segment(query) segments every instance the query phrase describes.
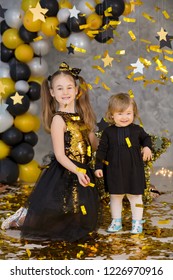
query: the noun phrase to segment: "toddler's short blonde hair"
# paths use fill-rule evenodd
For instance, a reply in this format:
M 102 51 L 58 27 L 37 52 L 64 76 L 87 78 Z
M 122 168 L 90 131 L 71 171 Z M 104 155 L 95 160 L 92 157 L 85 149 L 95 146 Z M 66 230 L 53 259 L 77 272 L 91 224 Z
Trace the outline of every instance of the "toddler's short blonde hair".
M 134 119 L 138 117 L 138 110 L 137 105 L 134 99 L 129 96 L 129 94 L 125 93 L 118 93 L 113 95 L 109 98 L 109 102 L 108 107 L 105 118 L 108 123 L 113 124 L 114 122 L 114 121 L 113 117 L 112 117 L 115 112 L 121 112 L 125 111 L 132 103 L 134 114 Z

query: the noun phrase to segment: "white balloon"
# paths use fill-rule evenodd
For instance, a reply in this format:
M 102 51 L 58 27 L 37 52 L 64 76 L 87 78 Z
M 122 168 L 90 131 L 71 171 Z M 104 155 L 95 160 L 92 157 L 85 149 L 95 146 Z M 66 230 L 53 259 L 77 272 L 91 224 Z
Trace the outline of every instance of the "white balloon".
M 43 40 L 36 41 L 31 43 L 30 44 L 33 49 L 35 54 L 41 56 L 43 56 L 49 53 L 49 52 L 51 45 L 50 41 L 45 39 L 41 39 Z
M 10 128 L 13 124 L 14 120 L 13 116 L 6 110 L 4 110 L 3 104 L 4 103 L 0 104 L 0 133 L 4 132 L 5 131 Z
M 10 77 L 10 70 L 7 68 L 0 68 L 0 78 L 5 78 Z
M 1 61 L 0 59 L 0 68 L 5 68 L 10 69 L 9 64 Z
M 28 82 L 27 82 L 23 80 L 20 80 L 16 82 L 15 85 L 15 89 L 16 91 L 20 91 L 24 93 L 28 92 L 29 90 L 29 86 Z
M 68 8 L 63 8 L 59 10 L 57 14 L 57 16 L 59 23 L 63 22 L 67 22 L 68 17 L 70 16 L 70 12 Z
M 19 9 L 15 8 L 11 8 L 9 9 L 5 12 L 4 17 L 6 22 L 9 27 L 19 29 L 19 28 L 22 24 L 22 11 Z
M 77 6 L 77 10 L 80 10 L 81 12 L 82 13 L 87 15 L 85 16 L 88 16 L 94 12 L 96 4 L 94 0 L 83 0 L 79 1 L 79 2 Z M 91 6 L 91 9 L 88 7 Z M 89 5 L 89 6 L 87 5 L 88 3 Z
M 71 44 L 78 48 L 85 50 L 87 52 L 82 52 L 75 50 L 74 49 L 74 54 L 78 55 L 76 56 L 81 56 L 85 55 L 90 54 L 91 50 L 91 42 L 88 36 L 84 33 L 80 32 L 81 33 L 71 33 L 69 37 L 68 38 L 66 46 L 69 47 L 70 45 Z
M 38 113 L 38 106 L 35 101 L 33 102 L 34 101 L 30 101 L 30 105 L 28 111 L 27 112 L 32 114 L 35 115 Z
M 48 67 L 47 63 L 45 59 L 41 57 L 36 57 L 32 59 L 28 64 L 29 67 L 31 71 L 31 75 L 36 76 L 43 76 L 47 73 Z

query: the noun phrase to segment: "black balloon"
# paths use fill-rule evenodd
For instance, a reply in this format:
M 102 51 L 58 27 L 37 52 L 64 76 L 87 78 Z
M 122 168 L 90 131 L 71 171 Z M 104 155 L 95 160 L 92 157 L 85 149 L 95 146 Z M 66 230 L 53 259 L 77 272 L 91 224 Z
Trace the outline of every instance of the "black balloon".
M 106 25 L 107 25 L 111 22 L 109 21 L 119 21 L 119 18 L 117 17 L 111 16 L 107 17 L 103 16 L 102 23 L 103 21 L 103 26 Z M 115 30 L 115 26 L 111 26 L 114 28 Z
M 32 131 L 28 133 L 24 133 L 24 142 L 26 142 L 30 144 L 31 146 L 35 146 L 36 145 L 38 141 L 38 137 L 36 133 Z
M 46 14 L 46 16 L 51 17 L 56 16 L 59 10 L 59 2 L 58 4 L 57 0 L 40 0 L 40 4 L 42 8 L 47 8 L 48 10 Z
M 99 3 L 101 4 L 97 4 L 95 8 L 95 12 L 99 15 L 104 15 L 104 10 L 103 3 Z
M 32 32 L 28 31 L 23 25 L 19 28 L 19 35 L 20 37 L 25 43 L 29 43 L 33 41 L 33 39 L 37 37 L 37 32 Z
M 14 55 L 14 50 L 12 49 L 10 49 L 6 47 L 5 46 L 2 42 L 1 44 L 0 51 L 1 49 L 0 53 L 1 61 L 6 62 L 8 62 Z
M 7 24 L 5 20 L 4 20 L 0 22 L 0 31 L 1 35 L 8 29 L 10 28 Z
M 98 42 L 101 43 L 106 43 L 109 39 L 113 38 L 113 31 L 112 31 L 113 29 L 109 27 L 109 29 L 103 30 L 105 29 L 100 29 L 100 32 L 96 35 L 94 39 Z
M 17 164 L 12 160 L 8 158 L 7 158 L 0 160 L 0 183 L 5 184 L 11 184 L 16 183 L 17 180 L 19 175 L 19 168 Z
M 118 17 L 122 15 L 124 11 L 125 7 L 125 4 L 123 0 L 104 0 L 103 3 L 104 11 L 108 9 L 110 6 L 112 9 L 111 14 L 116 17 Z
M 27 95 L 22 93 L 18 91 L 19 96 L 20 94 L 20 98 L 19 102 L 16 103 L 11 97 L 13 97 L 18 93 L 14 93 L 9 96 L 8 97 L 6 100 L 6 104 L 8 104 L 7 111 L 13 116 L 21 115 L 25 113 L 27 111 L 28 111 L 30 105 L 30 101 L 28 96 Z
M 62 22 L 63 23 L 60 23 L 57 27 L 57 31 L 56 31 L 58 35 L 62 38 L 66 38 L 69 37 L 70 33 L 70 31 L 67 26 L 67 24 Z
M 29 78 L 31 74 L 31 71 L 29 67 L 26 63 L 20 62 L 17 61 L 12 59 L 9 64 L 10 64 L 10 74 L 11 78 L 15 81 L 23 80 L 27 81 Z
M 39 99 L 40 97 L 40 91 L 41 87 L 39 83 L 32 81 L 33 82 L 28 82 L 29 86 L 29 91 L 26 93 L 27 95 L 30 99 L 30 100 L 35 101 Z
M 13 148 L 12 149 L 10 153 L 10 156 L 16 163 L 21 164 L 26 164 L 30 162 L 34 157 L 34 150 L 32 146 L 30 144 L 26 143 L 20 143 L 20 144 L 16 146 Z
M 20 130 L 13 126 L 14 127 L 12 127 L 7 130 L 2 134 L 1 138 L 7 145 L 12 146 L 13 146 L 21 142 L 23 138 L 23 134 Z
M 79 28 L 81 24 L 82 25 L 86 24 L 86 19 L 85 17 L 80 15 L 81 14 L 78 14 L 78 18 L 74 17 L 70 17 L 70 15 L 67 20 L 67 25 L 70 31 L 73 32 L 82 32 L 83 30 Z

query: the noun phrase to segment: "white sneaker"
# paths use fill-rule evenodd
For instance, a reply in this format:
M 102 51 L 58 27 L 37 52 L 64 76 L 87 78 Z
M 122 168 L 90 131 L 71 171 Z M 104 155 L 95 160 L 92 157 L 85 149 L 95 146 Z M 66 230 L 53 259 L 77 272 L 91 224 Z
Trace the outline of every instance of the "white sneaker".
M 1 229 L 4 230 L 14 227 L 19 227 L 18 220 L 19 222 L 19 218 L 24 218 L 22 217 L 26 216 L 27 212 L 27 209 L 23 207 L 20 208 L 12 215 L 3 221 L 1 225 Z M 13 224 L 15 225 L 12 225 Z

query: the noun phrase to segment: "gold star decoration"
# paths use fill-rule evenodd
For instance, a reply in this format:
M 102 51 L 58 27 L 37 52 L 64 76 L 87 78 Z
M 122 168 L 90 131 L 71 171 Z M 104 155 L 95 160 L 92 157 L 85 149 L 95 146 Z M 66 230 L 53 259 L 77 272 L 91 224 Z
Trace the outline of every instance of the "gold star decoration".
M 13 105 L 20 104 L 22 104 L 22 100 L 24 96 L 19 95 L 19 94 L 17 91 L 14 96 L 13 96 L 9 98 L 13 99 Z
M 132 11 L 135 12 L 135 7 L 134 0 L 132 0 L 130 1 L 131 7 L 131 13 Z
M 39 2 L 38 2 L 35 8 L 31 8 L 29 9 L 33 15 L 33 22 L 37 20 L 41 20 L 41 21 L 45 22 L 45 14 L 46 14 L 48 10 L 47 8 L 43 8 L 41 7 Z
M 166 34 L 167 36 L 168 32 L 166 32 L 163 28 L 162 26 L 159 32 L 156 33 L 159 35 L 159 41 L 163 40 L 166 41 L 167 41 Z
M 112 61 L 115 59 L 112 57 L 110 57 L 108 53 L 107 53 L 105 57 L 105 58 L 102 59 L 102 60 L 104 63 L 104 67 L 111 66 L 112 68 Z

